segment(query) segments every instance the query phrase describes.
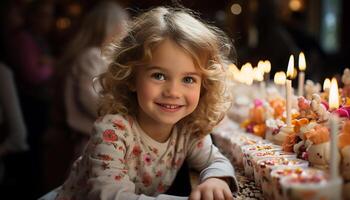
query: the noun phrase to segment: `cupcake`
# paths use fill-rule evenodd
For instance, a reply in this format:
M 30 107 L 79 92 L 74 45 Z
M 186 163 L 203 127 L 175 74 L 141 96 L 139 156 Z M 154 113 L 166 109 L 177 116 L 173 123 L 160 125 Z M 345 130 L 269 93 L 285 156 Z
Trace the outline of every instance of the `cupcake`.
M 279 150 L 266 150 L 268 151 L 264 151 L 254 152 L 251 157 L 252 157 L 252 161 L 254 176 L 255 184 L 258 186 L 262 185 L 261 184 L 261 182 L 259 174 L 257 172 L 257 162 L 262 159 L 267 158 L 277 157 L 296 158 L 296 154 Z
M 232 156 L 234 164 L 238 165 L 239 166 L 243 166 L 243 154 L 242 149 L 244 146 L 258 144 L 263 144 L 267 143 L 267 141 L 262 139 L 262 138 L 248 134 L 243 134 L 239 136 L 239 137 L 231 139 L 232 147 Z
M 273 157 L 275 158 L 266 158 L 262 159 L 257 162 L 257 171 L 260 181 L 260 182 L 264 197 L 267 199 L 271 199 L 273 195 L 271 188 L 271 183 L 272 183 L 270 174 L 272 170 L 278 167 L 283 166 L 292 166 L 305 167 L 309 166 L 307 161 L 295 158 L 277 157 Z
M 268 150 L 282 150 L 282 148 L 280 146 L 272 144 L 254 144 L 256 145 L 251 145 L 245 146 L 242 148 L 243 156 L 243 163 L 245 175 L 249 178 L 253 179 L 254 173 L 252 155 L 255 152 L 260 152 Z
M 309 174 L 298 176 L 292 176 L 281 178 L 280 183 L 282 188 L 283 194 L 283 199 L 290 200 L 310 200 L 308 199 L 317 200 L 336 200 L 340 199 L 342 183 L 342 180 L 340 179 L 331 180 L 327 175 L 318 173 L 313 174 Z
M 282 199 L 283 199 L 283 193 L 280 181 L 283 178 L 288 177 L 309 176 L 316 174 L 320 174 L 320 176 L 326 176 L 325 172 L 324 171 L 313 168 L 305 168 L 293 166 L 281 166 L 271 171 L 272 188 L 273 192 L 273 199 L 277 200 Z

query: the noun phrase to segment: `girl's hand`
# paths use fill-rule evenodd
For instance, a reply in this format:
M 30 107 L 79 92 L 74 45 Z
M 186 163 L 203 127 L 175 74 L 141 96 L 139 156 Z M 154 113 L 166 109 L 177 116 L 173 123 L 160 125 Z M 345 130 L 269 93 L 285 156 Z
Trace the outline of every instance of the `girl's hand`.
M 195 188 L 191 193 L 189 197 L 189 200 L 233 200 L 233 197 L 230 189 L 227 183 L 223 179 L 217 178 L 209 178 Z

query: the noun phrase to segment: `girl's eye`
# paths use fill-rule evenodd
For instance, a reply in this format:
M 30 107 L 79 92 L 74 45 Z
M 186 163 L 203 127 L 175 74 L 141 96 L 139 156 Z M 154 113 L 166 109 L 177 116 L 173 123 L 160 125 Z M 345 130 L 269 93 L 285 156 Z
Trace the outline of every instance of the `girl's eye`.
M 157 80 L 165 80 L 165 75 L 161 73 L 154 73 L 150 76 L 153 78 Z
M 183 82 L 188 84 L 195 83 L 196 82 L 194 78 L 192 77 L 184 77 Z

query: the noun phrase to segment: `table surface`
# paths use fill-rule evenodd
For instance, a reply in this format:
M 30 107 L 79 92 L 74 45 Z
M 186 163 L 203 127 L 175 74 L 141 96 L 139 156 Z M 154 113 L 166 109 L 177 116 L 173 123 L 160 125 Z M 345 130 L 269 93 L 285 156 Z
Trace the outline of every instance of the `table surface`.
M 262 200 L 264 199 L 262 193 L 262 191 L 255 185 L 255 181 L 253 180 L 251 180 L 244 176 L 244 170 L 243 168 L 235 167 L 235 173 L 239 186 L 239 192 L 234 194 L 234 199 L 243 200 Z

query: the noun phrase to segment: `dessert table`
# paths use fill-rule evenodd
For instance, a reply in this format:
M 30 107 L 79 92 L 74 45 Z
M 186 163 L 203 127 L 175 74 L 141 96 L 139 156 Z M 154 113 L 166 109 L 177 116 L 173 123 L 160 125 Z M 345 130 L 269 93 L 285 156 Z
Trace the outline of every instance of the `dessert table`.
M 234 194 L 234 199 L 243 200 L 262 200 L 264 199 L 260 188 L 256 186 L 255 181 L 247 178 L 244 174 L 244 167 L 235 165 L 232 161 L 235 170 L 235 174 L 238 181 L 239 187 L 239 192 Z M 228 159 L 232 160 L 232 153 L 234 153 L 232 150 L 231 138 L 235 131 L 241 131 L 238 124 L 234 123 L 225 123 L 225 125 L 216 130 L 212 135 L 213 141 L 219 149 Z M 227 118 L 223 121 L 228 120 Z

